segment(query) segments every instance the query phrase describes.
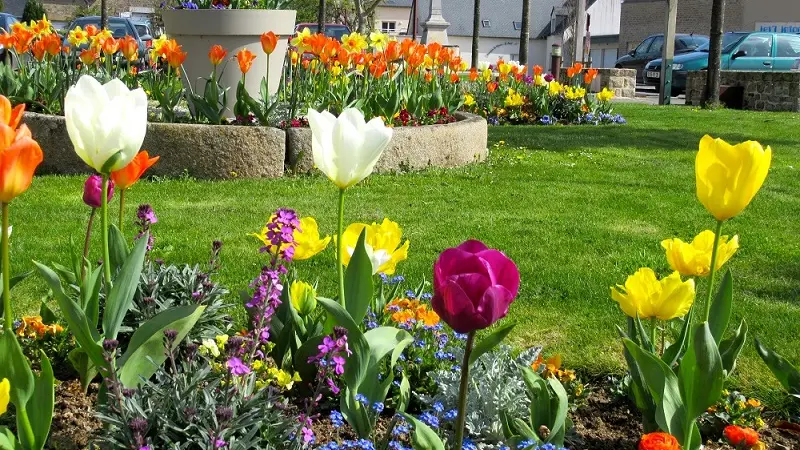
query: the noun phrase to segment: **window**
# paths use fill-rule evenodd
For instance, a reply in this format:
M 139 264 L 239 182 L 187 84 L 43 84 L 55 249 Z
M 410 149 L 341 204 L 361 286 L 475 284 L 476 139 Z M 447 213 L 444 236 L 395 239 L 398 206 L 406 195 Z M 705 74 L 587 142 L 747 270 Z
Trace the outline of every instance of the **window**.
M 513 24 L 514 31 L 515 30 L 521 30 L 522 28 L 522 22 L 518 21 L 514 21 Z
M 663 44 L 664 44 L 664 40 L 663 36 L 657 36 L 655 37 L 654 37 L 653 41 L 648 51 L 648 53 L 653 54 L 662 54 Z
M 490 27 L 491 25 L 489 20 L 483 19 L 485 20 L 481 20 L 482 27 Z
M 794 36 L 778 35 L 777 40 L 777 57 L 800 57 L 800 36 Z
M 395 21 L 382 21 L 381 24 L 381 30 L 383 33 L 390 34 L 396 34 L 397 24 Z
M 636 54 L 643 54 L 647 52 L 647 50 L 652 42 L 654 38 L 649 38 L 645 40 L 634 50 L 635 55 Z
M 744 52 L 743 56 L 750 57 L 772 57 L 772 46 L 773 42 L 772 35 L 761 35 L 755 34 L 749 36 L 742 42 L 737 51 L 738 52 Z

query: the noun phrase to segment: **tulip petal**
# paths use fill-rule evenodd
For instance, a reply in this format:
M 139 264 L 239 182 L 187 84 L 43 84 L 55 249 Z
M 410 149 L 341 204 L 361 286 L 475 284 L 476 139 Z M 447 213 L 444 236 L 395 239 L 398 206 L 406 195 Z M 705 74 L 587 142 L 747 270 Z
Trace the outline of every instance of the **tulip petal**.
M 471 273 L 483 276 L 488 280 L 491 276 L 488 263 L 483 260 L 474 254 L 466 252 L 458 248 L 450 248 L 441 253 L 437 261 L 436 267 L 442 277 L 449 277 L 454 275 Z M 435 275 L 434 281 L 437 282 Z M 444 278 L 440 279 L 443 283 Z
M 488 250 L 488 247 L 482 242 L 478 240 L 468 240 L 456 247 L 466 252 L 473 253 L 478 253 L 483 251 Z
M 344 111 L 337 120 L 334 126 L 332 136 L 332 143 L 334 151 L 333 165 L 336 167 L 337 175 L 334 181 L 340 188 L 347 188 L 355 184 L 360 180 L 358 178 L 362 163 L 360 152 L 366 137 L 359 132 L 359 118 L 361 123 L 363 123 L 363 118 L 357 110 L 351 108 Z
M 335 180 L 337 175 L 333 161 L 333 156 L 332 134 L 336 119 L 330 112 L 326 111 L 320 113 L 310 108 L 308 112 L 309 124 L 312 131 L 312 155 L 315 166 L 323 172 L 331 181 Z
M 484 318 L 487 327 L 506 316 L 510 306 L 515 296 L 512 292 L 500 285 L 494 285 L 486 289 L 480 299 L 476 309 L 476 313 Z
M 4 203 L 8 203 L 29 188 L 32 181 L 33 175 L 36 168 L 43 160 L 43 153 L 38 143 L 29 137 L 25 137 L 15 141 L 12 145 L 0 153 L 0 202 Z
M 488 262 L 490 269 L 490 276 L 493 284 L 504 286 L 508 291 L 512 293 L 512 298 L 517 296 L 520 283 L 520 276 L 518 268 L 513 261 L 500 251 L 491 249 L 477 253 L 478 257 Z
M 449 280 L 444 286 L 443 290 L 439 295 L 435 295 L 432 304 L 434 311 L 442 317 L 456 332 L 465 333 L 487 327 L 482 317 L 475 314 L 475 308 L 470 298 L 458 283 L 453 280 Z

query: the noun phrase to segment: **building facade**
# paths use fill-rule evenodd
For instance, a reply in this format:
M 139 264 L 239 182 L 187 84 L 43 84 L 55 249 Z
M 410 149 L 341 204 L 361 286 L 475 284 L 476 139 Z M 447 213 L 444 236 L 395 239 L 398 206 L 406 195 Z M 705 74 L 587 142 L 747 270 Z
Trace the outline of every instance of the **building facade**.
M 800 0 L 727 0 L 724 19 L 724 31 L 752 31 L 765 30 L 800 33 Z M 623 0 L 621 13 L 619 46 L 621 54 L 632 50 L 647 36 L 664 32 L 666 26 L 667 4 L 665 0 Z M 710 19 L 712 0 L 679 0 L 676 33 L 690 33 L 708 35 L 710 30 Z

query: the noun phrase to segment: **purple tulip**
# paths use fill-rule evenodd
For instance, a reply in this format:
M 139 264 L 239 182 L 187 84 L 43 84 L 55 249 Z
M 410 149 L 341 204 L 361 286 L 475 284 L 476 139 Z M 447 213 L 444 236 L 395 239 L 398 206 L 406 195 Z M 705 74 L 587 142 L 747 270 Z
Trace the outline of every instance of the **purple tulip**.
M 545 81 L 549 83 L 549 82 L 554 81 L 552 80 L 556 78 L 550 73 L 547 73 L 544 77 Z
M 100 208 L 102 201 L 102 188 L 103 182 L 101 176 L 96 174 L 90 176 L 86 181 L 84 187 L 83 201 L 89 206 L 93 208 Z M 109 180 L 109 184 L 107 198 L 109 202 L 113 196 L 114 190 L 114 186 L 113 181 Z
M 433 309 L 452 329 L 459 333 L 468 333 L 488 327 L 506 315 L 518 292 L 520 281 L 519 271 L 514 262 L 498 250 L 490 249 L 480 241 L 469 240 L 454 248 L 448 249 L 441 253 L 434 266 L 434 296 L 432 300 Z

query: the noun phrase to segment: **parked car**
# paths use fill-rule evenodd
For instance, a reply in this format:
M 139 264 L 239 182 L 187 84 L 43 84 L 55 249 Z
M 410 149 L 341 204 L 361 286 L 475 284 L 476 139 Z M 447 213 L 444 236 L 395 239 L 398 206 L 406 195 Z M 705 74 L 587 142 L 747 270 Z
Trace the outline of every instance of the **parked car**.
M 664 34 L 657 34 L 649 36 L 645 39 L 633 50 L 618 59 L 615 64 L 615 68 L 628 68 L 637 70 L 637 81 L 643 81 L 644 77 L 643 72 L 645 65 L 654 59 L 661 58 L 664 41 Z M 675 37 L 675 54 L 677 55 L 694 51 L 703 45 L 708 43 L 708 36 L 692 34 L 677 34 Z
M 346 25 L 340 24 L 325 24 L 325 34 L 327 37 L 334 38 L 340 40 L 342 36 L 351 32 L 350 28 Z M 308 28 L 312 34 L 317 33 L 318 29 L 318 23 L 301 23 L 296 25 L 295 30 L 295 34 L 301 31 L 306 28 Z
M 123 38 L 127 35 L 132 37 L 136 40 L 139 47 L 139 52 L 140 58 L 145 59 L 147 48 L 145 41 L 153 39 L 148 35 L 140 35 L 135 25 L 130 19 L 121 17 L 108 17 L 108 27 L 115 39 Z M 100 16 L 86 16 L 75 19 L 69 26 L 67 30 L 71 30 L 78 26 L 85 28 L 89 25 L 93 25 L 100 28 Z
M 159 37 L 152 31 L 152 27 L 149 21 L 144 21 L 132 19 L 133 24 L 140 36 L 143 42 L 146 49 L 151 49 L 153 40 Z
M 10 14 L 6 13 L 0 13 L 0 31 L 5 32 L 10 32 L 13 24 L 19 22 L 17 18 Z M 0 46 L 0 63 L 5 63 L 8 55 L 10 55 L 6 49 Z
M 721 66 L 722 70 L 773 71 L 781 71 L 800 70 L 800 35 L 788 33 L 742 32 L 730 32 L 723 35 Z M 694 52 L 688 53 L 675 57 L 673 61 L 672 95 L 685 91 L 688 71 L 707 70 L 709 45 L 704 45 Z M 645 66 L 645 80 L 646 84 L 659 87 L 662 59 L 657 59 L 652 61 Z

